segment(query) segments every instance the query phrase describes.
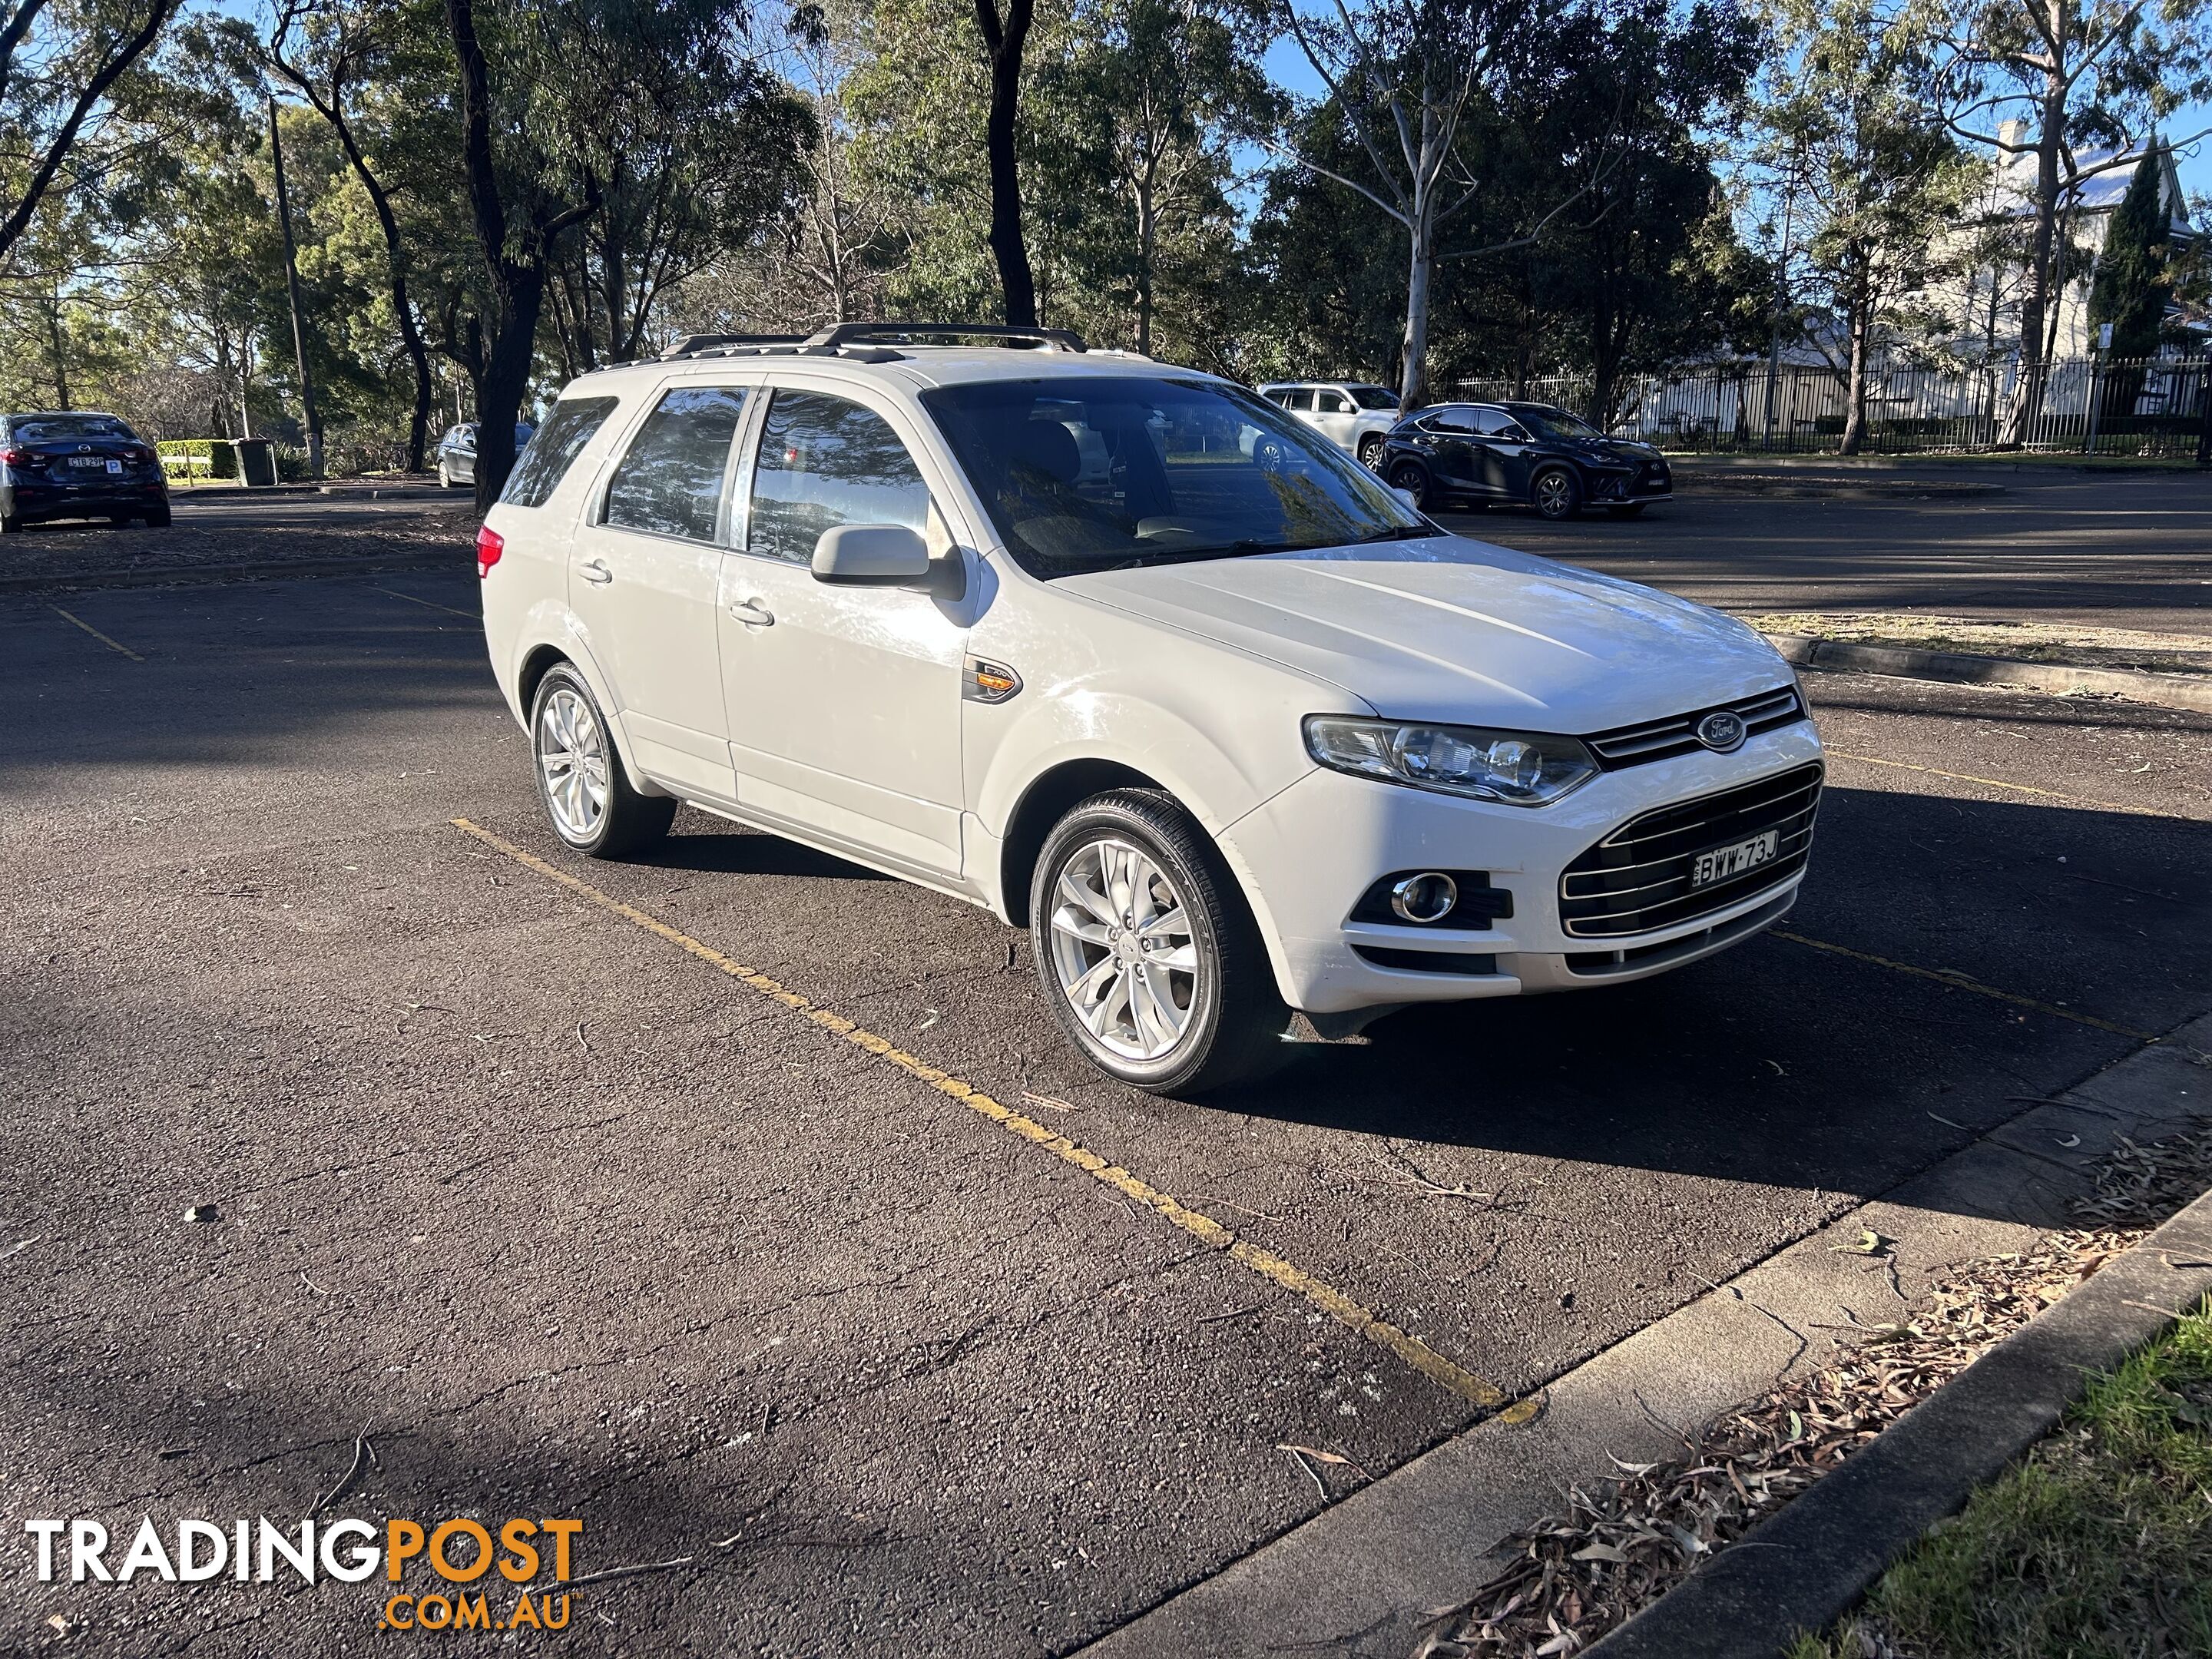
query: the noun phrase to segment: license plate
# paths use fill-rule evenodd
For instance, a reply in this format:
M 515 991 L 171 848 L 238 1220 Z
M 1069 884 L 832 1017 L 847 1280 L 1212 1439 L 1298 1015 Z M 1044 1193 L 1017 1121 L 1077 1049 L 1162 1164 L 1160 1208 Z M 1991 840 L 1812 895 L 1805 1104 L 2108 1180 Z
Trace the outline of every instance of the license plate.
M 85 469 L 96 469 L 116 464 L 106 462 L 102 458 L 88 456 L 70 457 L 70 465 L 75 467 Z
M 1736 876 L 1773 860 L 1778 852 L 1779 830 L 1769 830 L 1747 841 L 1698 854 L 1693 859 L 1691 884 L 1692 890 Z

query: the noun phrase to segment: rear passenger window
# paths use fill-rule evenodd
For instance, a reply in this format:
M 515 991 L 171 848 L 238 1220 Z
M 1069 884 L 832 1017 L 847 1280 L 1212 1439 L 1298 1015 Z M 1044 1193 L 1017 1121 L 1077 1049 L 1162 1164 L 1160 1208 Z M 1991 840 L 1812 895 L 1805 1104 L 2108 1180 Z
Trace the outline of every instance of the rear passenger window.
M 715 539 L 730 449 L 744 404 L 744 389 L 711 386 L 678 386 L 666 392 L 640 428 L 611 481 L 604 522 L 609 526 L 711 543 Z
M 528 507 L 541 507 L 554 492 L 579 454 L 618 404 L 614 397 L 599 397 L 561 400 L 532 436 L 509 475 L 501 499 L 507 504 Z M 467 437 L 467 428 L 457 426 L 447 435 L 447 443 Z
M 817 541 L 826 530 L 841 524 L 905 525 L 928 537 L 929 492 L 903 443 L 882 417 L 843 398 L 781 389 L 775 392 L 761 438 L 750 510 L 748 551 L 797 563 L 811 563 Z

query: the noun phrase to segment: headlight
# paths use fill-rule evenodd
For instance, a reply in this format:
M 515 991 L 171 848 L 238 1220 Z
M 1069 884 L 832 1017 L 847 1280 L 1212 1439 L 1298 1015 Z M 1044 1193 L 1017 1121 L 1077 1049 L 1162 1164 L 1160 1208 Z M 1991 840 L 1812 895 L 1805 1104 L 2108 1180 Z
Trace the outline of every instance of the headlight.
M 1596 763 L 1581 743 L 1571 738 L 1454 726 L 1435 726 L 1315 714 L 1304 722 L 1307 748 L 1316 762 L 1333 769 L 1455 795 L 1526 806 L 1542 806 L 1565 795 L 1598 773 Z

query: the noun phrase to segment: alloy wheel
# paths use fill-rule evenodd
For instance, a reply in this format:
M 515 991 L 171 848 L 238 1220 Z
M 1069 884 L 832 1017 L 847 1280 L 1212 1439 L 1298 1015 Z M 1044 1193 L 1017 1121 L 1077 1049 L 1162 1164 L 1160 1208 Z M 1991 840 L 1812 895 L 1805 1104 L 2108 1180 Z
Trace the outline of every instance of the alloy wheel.
M 1564 517 L 1574 506 L 1575 492 L 1572 480 L 1565 471 L 1555 469 L 1540 474 L 1534 483 L 1534 503 L 1541 514 L 1548 519 Z
M 1197 1005 L 1200 955 L 1182 896 L 1152 855 L 1126 840 L 1103 837 L 1078 847 L 1057 874 L 1050 924 L 1051 960 L 1059 986 L 1081 1024 L 1103 1048 L 1127 1059 L 1149 1062 L 1164 1057 L 1182 1041 Z
M 605 736 L 593 709 L 574 689 L 562 684 L 549 696 L 540 711 L 537 735 L 538 757 L 548 808 L 564 839 L 579 843 L 590 842 L 608 808 L 610 775 Z

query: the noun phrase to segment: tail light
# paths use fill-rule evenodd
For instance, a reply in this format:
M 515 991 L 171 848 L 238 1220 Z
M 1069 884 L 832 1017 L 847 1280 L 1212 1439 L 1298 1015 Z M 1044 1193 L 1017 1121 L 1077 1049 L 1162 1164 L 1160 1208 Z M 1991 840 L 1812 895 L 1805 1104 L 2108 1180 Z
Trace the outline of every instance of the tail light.
M 11 465 L 22 465 L 30 463 L 33 459 L 31 453 L 25 449 L 13 446 L 0 449 L 0 462 Z
M 480 579 L 487 577 L 491 568 L 499 562 L 503 553 L 504 538 L 488 526 L 480 528 L 476 538 L 476 555 Z

